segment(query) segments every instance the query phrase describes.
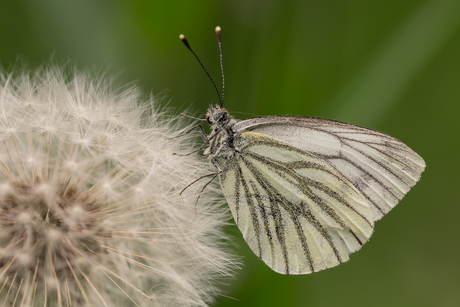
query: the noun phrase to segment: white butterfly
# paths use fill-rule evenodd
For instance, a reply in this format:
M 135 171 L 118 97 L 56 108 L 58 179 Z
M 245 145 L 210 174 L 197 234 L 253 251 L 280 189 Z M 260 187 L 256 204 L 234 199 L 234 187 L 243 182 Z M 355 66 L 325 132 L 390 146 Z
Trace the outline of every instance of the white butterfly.
M 209 107 L 206 119 L 212 130 L 211 134 L 203 137 L 209 146 L 203 154 L 210 156 L 213 164 L 217 169 L 223 191 L 236 223 L 253 252 L 276 272 L 284 274 L 307 274 L 335 266 L 348 260 L 350 254 L 360 249 L 373 233 L 374 223 L 390 211 L 420 178 L 425 166 L 424 160 L 410 148 L 394 137 L 372 129 L 334 120 L 305 116 L 269 116 L 252 118 L 240 121 L 233 119 L 219 101 L 219 105 Z M 220 28 L 216 29 L 220 47 Z

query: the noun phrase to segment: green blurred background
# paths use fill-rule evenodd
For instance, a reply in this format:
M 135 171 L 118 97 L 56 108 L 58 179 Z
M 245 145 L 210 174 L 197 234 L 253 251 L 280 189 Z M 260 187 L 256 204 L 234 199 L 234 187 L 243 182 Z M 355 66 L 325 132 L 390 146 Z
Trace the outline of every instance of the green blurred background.
M 227 88 L 224 105 L 238 118 L 275 114 L 298 114 L 326 117 L 363 125 L 392 134 L 410 146 L 426 160 L 427 168 L 421 180 L 391 213 L 376 225 L 376 230 L 370 242 L 347 263 L 336 268 L 305 276 L 285 276 L 274 273 L 252 254 L 236 227 L 229 227 L 229 232 L 235 239 L 234 252 L 244 256 L 244 266 L 235 280 L 226 280 L 225 295 L 218 298 L 217 306 L 460 306 L 460 201 L 459 133 L 460 89 L 460 0 L 348 0 L 171 1 L 98 1 L 90 0 L 68 1 L 4 1 L 0 2 L 0 65 L 7 69 L 25 64 L 32 69 L 51 59 L 59 63 L 69 62 L 84 70 L 100 71 L 108 76 L 117 75 L 119 85 L 134 82 L 142 87 L 145 93 L 166 94 L 170 104 L 179 111 L 188 108 L 194 116 L 202 114 L 211 100 L 217 100 L 214 90 L 194 59 L 177 38 L 183 32 L 219 85 L 220 75 L 214 26 L 221 25 Z

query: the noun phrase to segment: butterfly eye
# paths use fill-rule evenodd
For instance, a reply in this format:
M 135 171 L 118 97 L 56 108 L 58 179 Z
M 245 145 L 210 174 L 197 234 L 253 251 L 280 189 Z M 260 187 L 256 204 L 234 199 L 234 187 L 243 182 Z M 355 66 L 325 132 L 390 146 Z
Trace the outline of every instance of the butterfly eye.
M 210 126 L 212 123 L 210 120 L 210 115 L 207 115 L 206 117 L 206 121 Z

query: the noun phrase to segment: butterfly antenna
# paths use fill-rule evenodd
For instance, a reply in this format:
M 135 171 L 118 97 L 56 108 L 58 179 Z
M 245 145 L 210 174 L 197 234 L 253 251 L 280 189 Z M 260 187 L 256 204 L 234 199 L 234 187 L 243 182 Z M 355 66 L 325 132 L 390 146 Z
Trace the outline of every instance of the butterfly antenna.
M 198 57 L 192 49 L 189 44 L 187 40 L 183 34 L 180 34 L 179 37 L 180 39 L 189 50 L 190 50 L 197 60 L 208 77 L 211 81 L 215 89 L 218 96 L 219 101 L 221 106 L 223 105 L 223 100 L 222 100 L 216 85 L 212 78 L 202 63 Z
M 219 49 L 220 55 L 220 62 L 222 77 L 222 98 L 221 102 L 220 107 L 223 107 L 224 97 L 225 84 L 225 80 L 223 66 L 223 61 L 221 39 L 221 29 L 218 25 L 215 29 L 216 34 L 218 42 Z

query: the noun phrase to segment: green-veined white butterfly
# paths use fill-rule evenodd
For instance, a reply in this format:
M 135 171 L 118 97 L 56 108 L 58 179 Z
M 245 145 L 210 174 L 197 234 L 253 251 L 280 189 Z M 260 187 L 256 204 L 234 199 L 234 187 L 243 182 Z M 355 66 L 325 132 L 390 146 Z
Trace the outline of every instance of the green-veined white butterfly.
M 276 272 L 284 274 L 307 274 L 335 266 L 348 260 L 350 254 L 360 249 L 369 239 L 373 231 L 374 223 L 390 211 L 420 178 L 425 166 L 424 160 L 415 152 L 399 140 L 382 132 L 352 124 L 318 117 L 284 115 L 259 117 L 238 121 L 231 116 L 223 106 L 223 90 L 222 98 L 217 106 L 210 105 L 205 118 L 212 131 L 208 136 L 200 129 L 205 142 L 204 146 L 209 145 L 204 154 L 209 155 L 218 172 L 209 175 L 219 176 L 221 186 L 236 223 L 253 252 Z M 222 57 L 219 26 L 215 30 L 218 38 L 222 68 Z M 182 34 L 180 39 L 197 57 Z

